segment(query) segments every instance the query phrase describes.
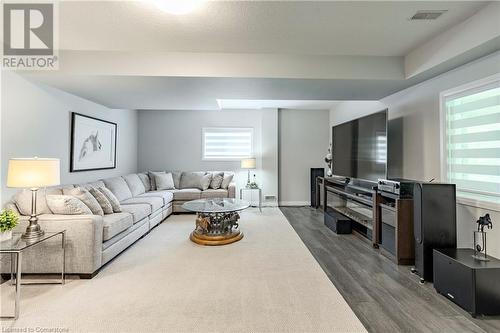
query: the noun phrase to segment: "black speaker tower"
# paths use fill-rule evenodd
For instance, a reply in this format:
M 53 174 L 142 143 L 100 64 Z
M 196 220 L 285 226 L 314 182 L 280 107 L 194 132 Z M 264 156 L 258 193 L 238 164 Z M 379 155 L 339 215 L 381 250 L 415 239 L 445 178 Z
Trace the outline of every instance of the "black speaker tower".
M 415 271 L 421 277 L 421 281 L 433 281 L 433 249 L 456 248 L 456 188 L 454 184 L 427 183 L 416 183 L 414 189 L 414 226 L 415 248 Z

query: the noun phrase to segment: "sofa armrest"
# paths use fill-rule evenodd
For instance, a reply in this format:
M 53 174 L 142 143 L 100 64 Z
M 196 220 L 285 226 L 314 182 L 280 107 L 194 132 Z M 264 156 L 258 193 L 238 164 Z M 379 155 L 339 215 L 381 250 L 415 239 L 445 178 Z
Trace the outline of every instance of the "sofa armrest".
M 66 230 L 66 237 L 65 241 L 66 249 L 66 273 L 91 274 L 100 268 L 102 259 L 103 227 L 103 217 L 96 215 L 65 215 L 45 214 L 39 216 L 39 224 L 43 230 L 49 232 L 54 231 Z M 23 252 L 23 261 L 22 272 L 29 273 L 55 273 L 60 272 L 61 267 L 59 247 L 60 247 L 60 237 L 55 237 Z M 24 232 L 28 224 L 29 216 L 21 216 L 20 221 L 14 230 L 16 232 Z M 2 272 L 5 271 L 2 264 Z
M 228 197 L 231 198 L 236 198 L 236 184 L 235 182 L 231 182 L 228 187 Z

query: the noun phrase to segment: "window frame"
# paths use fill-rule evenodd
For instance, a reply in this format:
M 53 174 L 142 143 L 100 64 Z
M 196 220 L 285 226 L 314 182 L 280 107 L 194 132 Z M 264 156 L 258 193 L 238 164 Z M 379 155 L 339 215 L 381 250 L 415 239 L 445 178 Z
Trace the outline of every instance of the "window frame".
M 254 157 L 254 127 L 202 127 L 202 144 L 201 155 L 202 161 L 215 161 L 219 162 L 230 161 L 239 161 L 246 158 Z M 223 156 L 217 157 L 205 157 L 205 133 L 212 130 L 221 131 L 229 131 L 233 130 L 240 131 L 249 131 L 251 136 L 250 155 L 246 156 L 230 157 Z
M 448 182 L 448 153 L 447 144 L 448 138 L 447 127 L 446 100 L 452 96 L 477 92 L 482 90 L 483 87 L 500 82 L 500 73 L 481 79 L 441 92 L 439 96 L 439 106 L 440 142 L 440 174 L 442 182 Z M 457 188 L 457 203 L 469 206 L 496 211 L 500 212 L 500 206 L 498 203 L 491 201 L 471 198 L 461 195 L 461 192 L 475 194 L 480 194 L 479 191 L 463 189 Z M 497 197 L 494 195 L 482 194 L 486 196 Z

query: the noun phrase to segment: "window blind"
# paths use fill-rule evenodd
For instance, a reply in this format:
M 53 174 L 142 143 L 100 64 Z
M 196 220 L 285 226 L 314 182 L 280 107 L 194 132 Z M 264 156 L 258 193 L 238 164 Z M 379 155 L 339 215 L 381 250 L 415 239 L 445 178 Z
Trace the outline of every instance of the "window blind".
M 238 159 L 251 157 L 253 152 L 253 128 L 203 128 L 203 159 Z
M 459 93 L 450 95 L 444 98 L 446 130 L 446 173 L 448 182 L 456 184 L 460 195 L 489 201 L 500 202 L 500 79 L 495 82 L 475 87 Z

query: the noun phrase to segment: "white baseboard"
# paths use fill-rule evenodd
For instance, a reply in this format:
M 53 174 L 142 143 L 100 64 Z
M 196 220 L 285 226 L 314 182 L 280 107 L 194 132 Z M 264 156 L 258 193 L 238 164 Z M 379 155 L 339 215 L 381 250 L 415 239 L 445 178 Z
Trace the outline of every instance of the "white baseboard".
M 310 206 L 310 202 L 308 201 L 280 201 L 279 204 L 279 206 Z

